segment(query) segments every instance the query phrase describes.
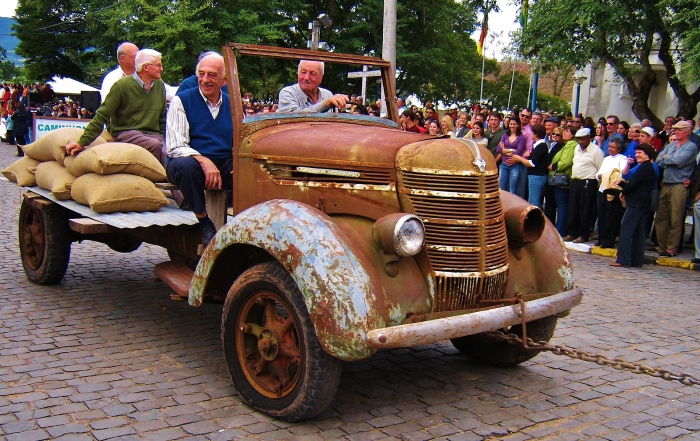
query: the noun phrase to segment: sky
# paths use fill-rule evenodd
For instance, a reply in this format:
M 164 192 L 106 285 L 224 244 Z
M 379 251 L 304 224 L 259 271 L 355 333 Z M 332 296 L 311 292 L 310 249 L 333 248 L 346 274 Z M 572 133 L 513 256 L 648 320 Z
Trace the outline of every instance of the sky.
M 18 0 L 0 0 L 0 17 L 13 17 L 17 6 Z
M 485 53 L 487 58 L 493 58 L 501 60 L 505 57 L 502 52 L 506 45 L 510 43 L 510 33 L 520 28 L 518 19 L 519 15 L 518 6 L 514 4 L 512 0 L 498 0 L 497 3 L 500 10 L 498 13 L 493 12 L 489 13 L 488 32 L 485 47 Z M 481 31 L 481 26 L 479 26 L 472 35 L 472 39 L 478 42 Z M 478 16 L 479 24 L 483 19 L 483 14 Z
M 498 0 L 498 5 L 501 12 L 489 14 L 489 34 L 486 41 L 485 50 L 486 56 L 490 58 L 503 59 L 502 50 L 509 41 L 509 33 L 516 29 L 519 25 L 517 22 L 518 7 L 513 4 L 513 0 Z M 13 17 L 17 4 L 18 0 L 0 0 L 0 17 Z M 481 29 L 479 28 L 472 34 L 472 38 L 477 42 L 480 35 Z M 483 18 L 480 15 L 479 19 L 480 23 Z

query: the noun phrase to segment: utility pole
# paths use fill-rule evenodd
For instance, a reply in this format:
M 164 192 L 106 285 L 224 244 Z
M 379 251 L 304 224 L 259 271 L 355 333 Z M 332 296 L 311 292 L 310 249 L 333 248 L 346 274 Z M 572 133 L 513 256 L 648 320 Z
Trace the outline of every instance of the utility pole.
M 390 62 L 391 63 L 390 76 L 395 79 L 396 71 L 396 40 L 397 4 L 396 0 L 384 0 L 383 40 L 382 53 L 382 58 Z M 386 99 L 394 99 L 394 97 L 386 97 L 384 88 L 382 88 L 381 96 L 382 104 L 382 117 L 386 112 L 388 107 L 386 104 Z

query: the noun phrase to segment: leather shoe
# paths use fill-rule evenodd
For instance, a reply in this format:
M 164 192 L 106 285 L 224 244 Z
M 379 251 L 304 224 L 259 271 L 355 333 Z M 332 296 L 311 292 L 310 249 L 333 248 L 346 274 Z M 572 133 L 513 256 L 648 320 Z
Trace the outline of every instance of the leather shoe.
M 626 267 L 626 265 L 621 264 L 617 262 L 611 262 L 609 265 L 612 267 Z
M 587 241 L 580 237 L 579 237 L 575 239 L 574 238 L 573 243 L 584 243 Z
M 659 256 L 662 257 L 674 257 L 677 255 L 675 251 L 676 250 L 669 250 L 667 251 L 663 251 L 659 253 Z
M 700 264 L 700 258 L 695 258 L 691 259 L 691 262 L 695 264 Z
M 216 233 L 216 229 L 212 223 L 211 225 L 207 225 L 202 228 L 202 242 L 205 248 L 206 247 L 207 247 L 211 240 L 212 240 Z
M 567 235 L 562 238 L 562 239 L 564 242 L 568 242 L 573 240 L 574 238 L 574 237 L 570 235 Z

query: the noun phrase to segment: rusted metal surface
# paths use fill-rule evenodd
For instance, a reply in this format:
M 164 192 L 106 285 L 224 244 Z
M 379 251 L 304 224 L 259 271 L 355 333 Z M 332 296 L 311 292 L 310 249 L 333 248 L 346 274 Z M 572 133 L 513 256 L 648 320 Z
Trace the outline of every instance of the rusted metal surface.
M 431 272 L 434 291 L 433 312 L 475 308 L 477 298 L 502 298 L 508 278 L 508 244 L 500 201 L 495 161 L 481 154 L 481 149 L 471 141 L 462 142 L 448 139 L 440 139 L 409 145 L 399 150 L 396 162 L 399 190 L 403 211 L 417 213 L 424 222 L 426 230 L 427 270 Z
M 269 398 L 282 398 L 292 393 L 302 377 L 302 361 L 304 357 L 303 348 L 300 344 L 301 327 L 286 301 L 278 294 L 268 291 L 261 291 L 245 300 L 237 317 L 235 325 L 240 332 L 235 333 L 237 356 L 244 374 L 253 388 L 261 394 Z
M 513 244 L 518 242 L 523 244 L 534 243 L 540 238 L 544 231 L 545 225 L 545 216 L 541 209 L 535 206 L 530 205 L 528 202 L 523 200 L 521 204 L 511 208 L 505 213 L 505 219 L 508 236 L 508 240 Z
M 187 266 L 186 261 L 169 261 L 157 264 L 154 268 L 154 273 L 156 277 L 168 285 L 175 293 L 184 298 L 188 296 L 191 280 L 192 280 L 193 270 Z
M 362 126 L 397 128 L 397 123 L 389 119 L 346 113 L 327 113 L 280 113 L 260 114 L 247 117 L 243 120 L 242 135 L 244 138 L 251 134 L 270 126 L 276 126 L 301 122 L 325 122 L 350 123 Z
M 511 305 L 453 317 L 449 317 L 423 322 L 402 325 L 389 328 L 371 330 L 367 335 L 368 345 L 373 348 L 395 348 L 433 343 L 439 341 L 490 331 L 515 325 L 521 322 L 520 305 Z M 528 321 L 553 315 L 570 309 L 579 304 L 582 298 L 582 292 L 579 287 L 544 298 L 527 302 L 527 311 Z
M 559 235 L 553 225 L 545 218 L 545 228 L 541 237 L 534 243 L 509 247 L 508 263 L 512 274 L 517 274 L 517 277 L 510 277 L 506 289 L 505 297 L 512 297 L 517 293 L 528 294 L 542 292 L 559 292 L 572 289 L 574 285 L 573 274 L 573 266 L 568 253 Z M 521 198 L 504 191 L 501 196 L 504 212 L 516 207 L 521 207 L 524 202 Z
M 284 265 L 296 282 L 302 292 L 322 346 L 330 353 L 342 359 L 357 359 L 369 356 L 372 352 L 365 344 L 366 332 L 384 322 L 378 315 L 387 313 L 380 308 L 375 308 L 375 293 L 381 293 L 378 278 L 364 257 L 352 249 L 346 234 L 326 215 L 301 203 L 285 200 L 273 200 L 255 206 L 237 216 L 219 231 L 205 251 L 195 272 L 189 294 L 189 303 L 194 306 L 202 305 L 202 297 L 208 276 L 218 255 L 230 245 L 238 243 L 250 244 L 266 250 Z

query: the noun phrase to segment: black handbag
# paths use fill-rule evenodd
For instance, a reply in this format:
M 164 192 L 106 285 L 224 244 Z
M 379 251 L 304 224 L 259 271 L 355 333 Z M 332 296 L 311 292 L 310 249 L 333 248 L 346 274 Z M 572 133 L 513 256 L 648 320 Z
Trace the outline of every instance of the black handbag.
M 559 173 L 555 173 L 548 178 L 548 185 L 556 187 L 564 187 L 569 186 L 569 178 L 567 174 Z

